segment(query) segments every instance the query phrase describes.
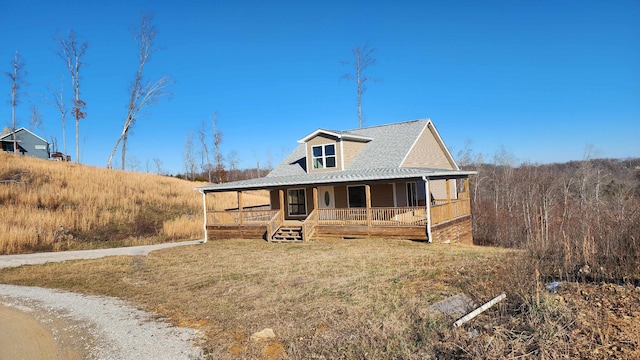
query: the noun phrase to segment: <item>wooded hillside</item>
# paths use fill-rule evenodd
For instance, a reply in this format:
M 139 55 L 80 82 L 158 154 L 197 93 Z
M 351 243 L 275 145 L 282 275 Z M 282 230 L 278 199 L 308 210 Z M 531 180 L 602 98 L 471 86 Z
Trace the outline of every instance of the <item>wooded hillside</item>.
M 470 181 L 475 243 L 483 245 L 494 245 L 529 249 L 537 257 L 546 261 L 547 276 L 559 278 L 576 277 L 607 280 L 640 279 L 640 158 L 623 160 L 611 159 L 596 159 L 558 164 L 513 166 L 507 163 L 487 164 L 470 164 L 465 168 L 479 171 Z

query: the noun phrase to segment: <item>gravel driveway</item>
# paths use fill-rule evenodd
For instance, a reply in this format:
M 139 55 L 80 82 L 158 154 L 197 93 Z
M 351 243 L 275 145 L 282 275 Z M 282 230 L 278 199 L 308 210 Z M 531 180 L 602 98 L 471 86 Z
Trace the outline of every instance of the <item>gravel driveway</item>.
M 131 255 L 132 256 L 146 256 L 151 251 L 179 246 L 199 244 L 203 243 L 203 240 L 193 240 L 180 242 L 138 246 L 115 248 L 103 249 L 68 251 L 27 254 L 7 255 L 0 255 L 0 269 L 10 267 L 15 267 L 23 265 L 43 264 L 49 262 L 61 262 L 70 260 L 91 259 L 113 256 Z
M 195 345 L 201 336 L 193 329 L 174 327 L 151 314 L 139 310 L 117 298 L 84 295 L 58 290 L 0 284 L 0 317 L 2 324 L 0 335 L 0 358 L 61 359 L 199 359 L 203 357 L 202 350 Z M 17 255 L 0 255 L 0 268 L 13 267 L 23 265 L 121 255 L 143 256 L 154 250 L 177 246 L 200 244 L 202 240 L 177 243 L 110 249 Z

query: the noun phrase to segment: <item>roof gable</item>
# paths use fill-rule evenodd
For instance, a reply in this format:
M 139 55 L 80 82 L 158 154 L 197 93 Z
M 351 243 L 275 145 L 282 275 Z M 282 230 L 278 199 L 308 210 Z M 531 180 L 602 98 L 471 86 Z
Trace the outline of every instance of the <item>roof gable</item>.
M 39 140 L 47 144 L 49 143 L 44 139 L 27 129 L 23 127 L 21 128 L 14 130 L 16 131 L 11 131 L 5 134 L 0 135 L 0 141 L 4 140 L 5 141 L 9 140 L 13 141 L 13 136 L 11 136 L 15 133 L 19 135 L 20 132 L 25 132 L 29 134 Z
M 401 163 L 401 167 L 423 167 L 427 164 L 429 168 L 447 169 L 458 170 L 459 168 L 440 136 L 432 122 L 430 120 L 418 136 L 408 152 L 406 154 Z
M 307 173 L 305 142 L 321 134 L 337 137 L 342 139 L 366 141 L 363 147 L 345 167 L 342 171 L 351 170 L 357 170 L 391 168 L 399 168 L 421 132 L 432 121 L 428 119 L 423 119 L 404 122 L 343 131 L 338 131 L 319 129 L 299 140 L 299 145 L 267 176 L 270 177 L 303 175 Z
M 358 170 L 380 168 L 398 168 L 415 141 L 418 135 L 430 120 L 424 119 L 366 128 L 351 130 L 348 133 L 374 138 L 371 142 L 367 143 L 346 169 Z

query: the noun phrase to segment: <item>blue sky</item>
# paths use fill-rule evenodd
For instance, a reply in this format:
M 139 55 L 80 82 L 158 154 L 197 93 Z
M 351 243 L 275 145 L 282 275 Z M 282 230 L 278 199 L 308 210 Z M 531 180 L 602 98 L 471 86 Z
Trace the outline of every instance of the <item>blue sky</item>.
M 50 84 L 57 86 L 63 81 L 67 95 L 71 96 L 71 82 L 63 61 L 56 56 L 55 34 L 72 29 L 89 44 L 80 86 L 88 115 L 80 122 L 82 163 L 104 167 L 125 119 L 129 85 L 137 68 L 136 47 L 128 28 L 138 24 L 142 12 L 152 12 L 158 33 L 156 41 L 162 48 L 145 67 L 145 76 L 151 80 L 167 74 L 175 80 L 171 97 L 145 110 L 128 142 L 128 162 L 144 165 L 159 156 L 167 172 L 184 172 L 183 156 L 187 134 L 195 131 L 217 111 L 220 130 L 224 133 L 222 153 L 238 152 L 241 168 L 278 162 L 296 146 L 296 141 L 319 127 L 340 130 L 358 127 L 355 84 L 339 78 L 351 70 L 340 63 L 352 59 L 351 48 L 367 43 L 376 49 L 377 64 L 369 69 L 368 75 L 380 81 L 370 83 L 362 101 L 366 126 L 430 117 L 455 156 L 471 140 L 471 149 L 489 159 L 503 147 L 519 161 L 543 163 L 582 159 L 587 145 L 593 146 L 599 157 L 640 157 L 640 1 L 354 1 L 141 1 L 0 0 L 0 71 L 10 71 L 14 52 L 18 49 L 25 63 L 27 87 L 17 110 L 19 125 L 28 126 L 31 106 L 36 104 L 44 117 L 47 138 L 56 137 L 61 149 L 62 139 L 59 113 L 42 98 Z M 5 76 L 0 84 L 0 126 L 10 125 L 10 82 Z M 67 119 L 67 151 L 75 156 L 73 120 Z

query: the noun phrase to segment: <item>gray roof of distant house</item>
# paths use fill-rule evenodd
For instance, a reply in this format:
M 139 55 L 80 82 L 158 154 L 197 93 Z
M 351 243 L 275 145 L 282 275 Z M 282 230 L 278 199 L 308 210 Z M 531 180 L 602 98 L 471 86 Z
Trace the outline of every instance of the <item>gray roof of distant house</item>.
M 21 132 L 23 131 L 28 133 L 34 137 L 35 138 L 42 141 L 43 142 L 48 144 L 48 142 L 44 139 L 31 131 L 23 127 L 16 129 L 14 133 L 14 131 L 10 131 L 6 133 L 2 134 L 0 134 L 0 141 L 13 141 L 13 134 L 16 133 Z M 19 143 L 22 140 L 18 140 Z

